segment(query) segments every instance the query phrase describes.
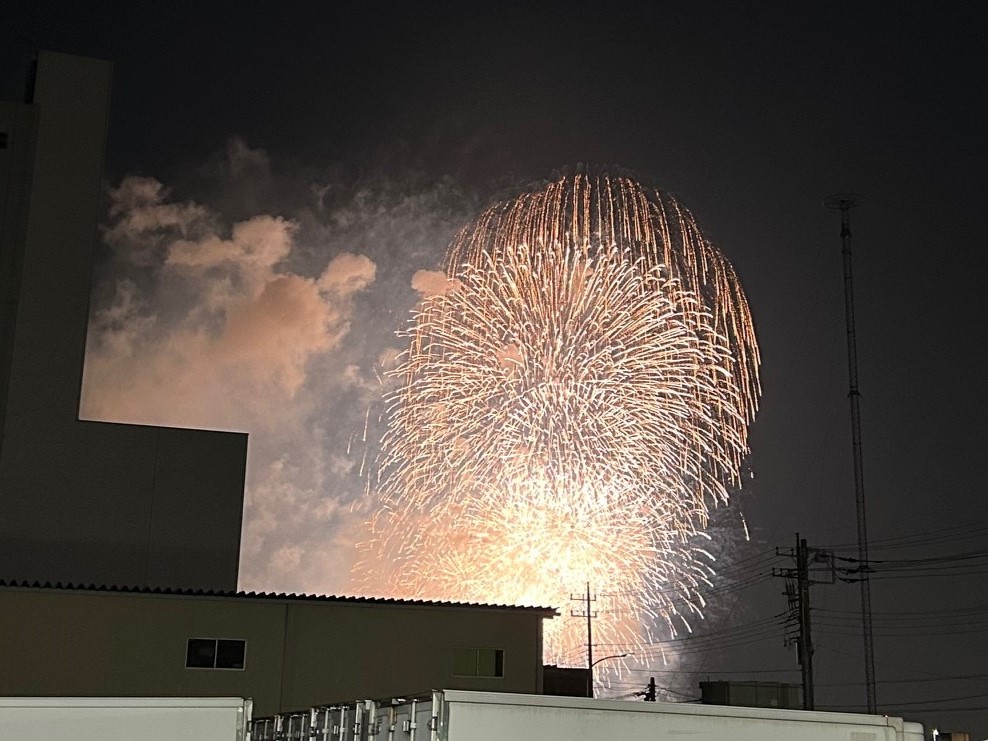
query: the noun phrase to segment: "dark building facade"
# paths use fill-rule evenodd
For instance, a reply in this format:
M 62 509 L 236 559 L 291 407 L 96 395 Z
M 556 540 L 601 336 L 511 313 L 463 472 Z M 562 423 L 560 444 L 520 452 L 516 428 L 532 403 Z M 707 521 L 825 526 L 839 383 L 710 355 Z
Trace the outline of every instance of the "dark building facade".
M 149 590 L 101 590 L 0 584 L 0 696 L 234 696 L 254 698 L 256 715 L 266 715 L 355 698 L 369 699 L 426 693 L 437 687 L 539 694 L 543 691 L 542 622 L 556 614 L 552 609 L 383 599 L 234 593 L 168 592 Z
M 92 263 L 98 221 L 112 71 L 107 62 L 42 51 L 27 103 L 0 103 L 0 578 L 234 590 L 237 584 L 247 443 L 245 434 L 80 421 L 78 415 L 85 350 Z

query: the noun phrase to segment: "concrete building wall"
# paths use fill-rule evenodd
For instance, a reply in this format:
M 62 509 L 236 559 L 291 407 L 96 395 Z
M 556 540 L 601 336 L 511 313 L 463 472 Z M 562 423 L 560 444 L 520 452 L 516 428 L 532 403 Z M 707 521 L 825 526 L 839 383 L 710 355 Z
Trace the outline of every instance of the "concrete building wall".
M 170 428 L 150 428 L 156 430 L 157 440 L 154 461 L 154 481 L 149 493 L 152 501 L 148 533 L 148 550 L 146 578 L 140 584 L 187 586 L 209 586 L 216 590 L 234 591 L 237 585 L 248 438 L 246 434 Z
M 280 701 L 286 606 L 277 602 L 233 604 L 228 600 L 184 598 L 149 595 L 122 595 L 44 590 L 0 589 L 0 692 L 0 696 L 230 696 L 262 698 L 267 708 Z M 243 638 L 247 640 L 247 666 L 244 671 L 185 669 L 186 640 L 197 637 Z
M 69 423 L 77 418 L 88 317 L 91 265 L 96 235 L 110 97 L 112 66 L 103 61 L 45 53 L 39 57 L 33 97 L 39 116 L 29 198 L 29 207 L 11 380 L 8 416 L 16 413 L 20 424 L 40 426 L 55 418 Z
M 541 615 L 519 610 L 493 610 L 366 604 L 328 605 L 333 611 L 331 616 L 321 604 L 296 604 L 291 607 L 287 632 L 286 665 L 283 706 L 293 709 L 306 708 L 321 703 L 364 697 L 389 697 L 428 692 L 437 687 L 511 692 L 538 693 L 542 688 Z M 504 653 L 504 677 L 467 677 L 454 675 L 454 648 L 501 649 Z M 327 623 L 332 623 L 332 637 L 327 636 Z
M 29 201 L 29 187 L 34 156 L 38 116 L 38 107 L 25 104 L 0 103 L 0 444 L 1 448 L 15 327 L 19 298 L 23 251 L 26 232 Z
M 31 434 L 19 432 L 16 443 L 5 446 L 0 473 L 0 576 L 10 580 L 32 580 L 108 585 L 164 586 L 235 590 L 237 578 L 246 436 L 208 432 L 75 421 L 68 424 L 55 424 Z
M 184 596 L 0 587 L 0 696 L 241 696 L 255 699 L 255 714 L 261 716 L 343 699 L 393 696 L 441 688 L 537 693 L 541 691 L 541 624 L 545 611 L 456 605 L 431 606 L 402 603 L 291 600 Z M 185 669 L 186 644 L 189 638 L 246 639 L 246 659 L 244 670 Z M 459 647 L 497 648 L 504 650 L 504 677 L 457 677 L 453 672 L 453 649 Z
M 237 581 L 247 435 L 78 421 L 78 414 L 85 349 L 92 261 L 97 231 L 112 70 L 108 62 L 45 52 L 39 55 L 32 104 L 5 104 L 0 110 L 0 272 L 0 579 L 235 590 Z

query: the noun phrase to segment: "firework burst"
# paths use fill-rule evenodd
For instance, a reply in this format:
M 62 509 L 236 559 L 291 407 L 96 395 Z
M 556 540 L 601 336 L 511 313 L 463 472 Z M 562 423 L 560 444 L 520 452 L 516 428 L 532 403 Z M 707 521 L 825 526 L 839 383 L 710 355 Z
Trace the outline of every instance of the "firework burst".
M 703 609 L 699 590 L 712 576 L 711 560 L 700 546 L 712 508 L 727 502 L 738 475 L 758 397 L 758 353 L 748 307 L 733 269 L 676 200 L 627 179 L 578 175 L 556 180 L 543 189 L 491 208 L 456 237 L 446 257 L 447 289 L 422 300 L 406 333 L 410 344 L 395 372 L 399 387 L 389 401 L 379 476 L 382 503 L 366 549 L 367 583 L 405 597 L 563 606 L 588 584 L 611 598 L 599 611 L 594 630 L 601 643 L 635 646 L 652 640 L 653 626 L 663 625 L 673 634 Z M 562 663 L 577 657 L 585 635 L 562 620 L 546 630 L 545 658 Z

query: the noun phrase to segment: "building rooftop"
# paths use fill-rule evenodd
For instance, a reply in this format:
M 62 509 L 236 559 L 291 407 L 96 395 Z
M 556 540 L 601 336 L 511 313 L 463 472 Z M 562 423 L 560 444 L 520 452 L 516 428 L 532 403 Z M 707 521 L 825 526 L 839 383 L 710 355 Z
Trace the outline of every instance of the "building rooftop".
M 0 579 L 0 588 L 74 591 L 108 593 L 253 600 L 363 604 L 420 607 L 463 608 L 536 612 L 552 618 L 559 614 L 555 608 L 540 606 L 525 606 L 485 603 L 426 600 L 377 597 L 288 593 L 231 591 L 118 585 L 80 584 L 60 582 L 20 581 Z

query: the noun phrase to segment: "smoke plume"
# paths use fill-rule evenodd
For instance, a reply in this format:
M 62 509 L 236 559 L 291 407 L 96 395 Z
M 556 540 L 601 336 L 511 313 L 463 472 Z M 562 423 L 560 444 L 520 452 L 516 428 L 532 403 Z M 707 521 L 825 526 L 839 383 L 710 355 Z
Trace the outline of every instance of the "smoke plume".
M 347 592 L 354 542 L 362 537 L 370 461 L 376 452 L 372 433 L 386 372 L 399 353 L 394 335 L 422 291 L 448 290 L 432 273 L 455 229 L 469 218 L 473 205 L 454 183 L 444 180 L 428 183 L 414 175 L 345 177 L 337 167 L 321 172 L 285 173 L 262 151 L 234 138 L 195 175 L 200 179 L 187 189 L 204 193 L 197 201 L 150 177 L 128 176 L 111 189 L 94 285 L 80 417 L 87 419 L 239 431 L 250 433 L 239 587 L 249 590 Z

